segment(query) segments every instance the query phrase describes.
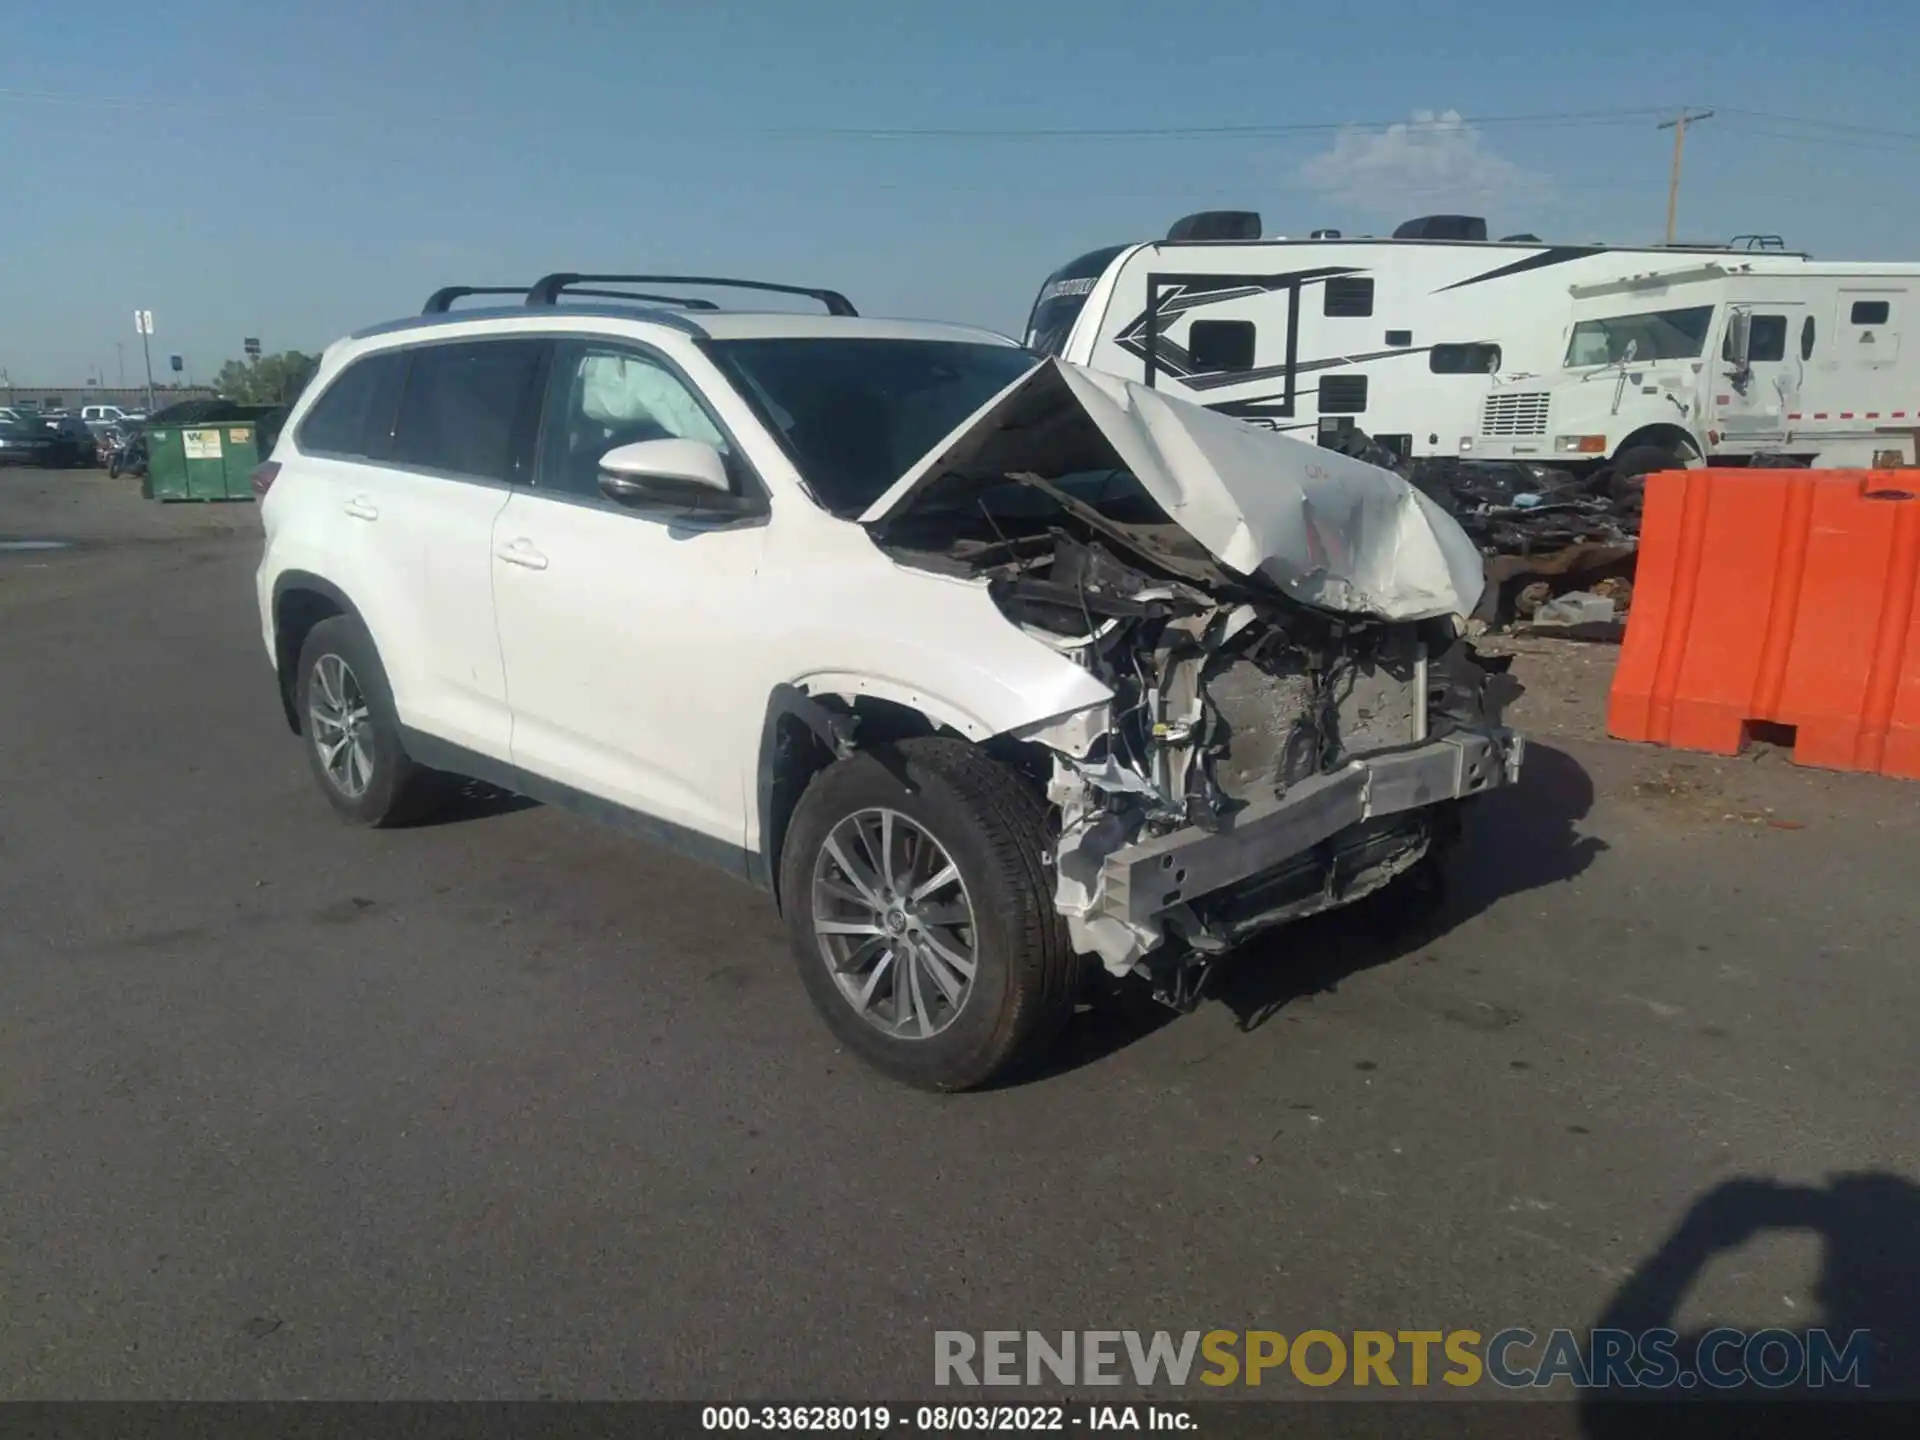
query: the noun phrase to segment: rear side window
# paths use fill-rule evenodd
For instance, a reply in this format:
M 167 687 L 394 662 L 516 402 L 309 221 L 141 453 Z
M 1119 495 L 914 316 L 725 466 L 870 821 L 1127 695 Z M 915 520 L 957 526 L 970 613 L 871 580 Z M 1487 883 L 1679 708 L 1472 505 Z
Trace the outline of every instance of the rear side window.
M 534 385 L 547 343 L 533 339 L 502 339 L 429 346 L 413 350 L 393 436 L 392 458 L 397 462 L 482 480 L 507 481 L 513 477 L 517 436 L 527 432 Z
M 1890 302 L 1883 300 L 1874 301 L 1856 301 L 1852 303 L 1850 314 L 1850 323 L 1857 325 L 1885 325 L 1890 319 Z
M 405 363 L 403 354 L 387 350 L 354 361 L 340 373 L 303 419 L 296 440 L 302 452 L 357 458 L 376 458 L 384 456 Z

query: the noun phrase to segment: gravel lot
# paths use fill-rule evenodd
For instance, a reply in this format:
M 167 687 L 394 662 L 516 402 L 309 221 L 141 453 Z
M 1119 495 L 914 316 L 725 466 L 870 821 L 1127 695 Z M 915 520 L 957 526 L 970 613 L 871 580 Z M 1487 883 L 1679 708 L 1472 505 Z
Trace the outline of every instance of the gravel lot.
M 1477 1328 L 1730 1323 L 1874 1328 L 1889 1382 L 1920 1377 L 1919 786 L 1795 769 L 1775 753 L 1723 762 L 1597 740 L 1605 651 L 1523 654 L 1521 723 L 1536 727 L 1525 783 L 1476 814 L 1445 912 L 1425 935 L 1390 941 L 1365 910 L 1296 928 L 1241 960 L 1190 1018 L 1120 1002 L 1083 1014 L 1049 1072 L 990 1094 L 938 1099 L 891 1086 L 838 1051 L 806 1005 L 772 907 L 743 886 L 545 807 L 484 802 L 427 829 L 364 834 L 340 826 L 314 789 L 275 701 L 250 589 L 259 531 L 253 507 L 155 506 L 101 475 L 0 470 L 0 538 L 73 541 L 67 550 L 0 549 L 0 1375 L 0 1397 L 904 1397 L 930 1393 L 935 1329 Z

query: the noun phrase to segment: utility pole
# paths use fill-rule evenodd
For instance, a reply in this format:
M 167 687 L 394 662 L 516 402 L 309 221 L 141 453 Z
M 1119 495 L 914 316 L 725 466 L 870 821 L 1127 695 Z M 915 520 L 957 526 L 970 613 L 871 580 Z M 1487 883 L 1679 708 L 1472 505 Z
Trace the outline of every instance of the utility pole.
M 115 342 L 118 370 L 118 383 L 120 388 L 124 389 L 126 384 L 124 360 L 124 347 L 122 342 Z
M 1676 237 L 1677 205 L 1681 176 L 1685 135 L 1689 125 L 1711 117 L 1714 112 L 1710 110 L 1693 110 L 1684 106 L 1675 120 L 1659 123 L 1658 129 L 1673 129 L 1675 133 L 1670 179 L 1665 238 L 1665 244 L 1674 245 Z

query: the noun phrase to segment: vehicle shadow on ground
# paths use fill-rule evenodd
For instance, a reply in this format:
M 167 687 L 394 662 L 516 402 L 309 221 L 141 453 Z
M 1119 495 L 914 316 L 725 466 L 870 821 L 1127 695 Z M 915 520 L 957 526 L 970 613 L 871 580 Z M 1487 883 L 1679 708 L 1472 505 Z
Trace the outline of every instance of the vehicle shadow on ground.
M 1529 743 L 1519 786 L 1492 791 L 1468 806 L 1462 835 L 1445 868 L 1445 885 L 1436 905 L 1415 906 L 1401 887 L 1392 886 L 1353 905 L 1284 926 L 1228 957 L 1210 978 L 1203 999 L 1228 1006 L 1242 1031 L 1257 1030 L 1299 998 L 1333 989 L 1348 976 L 1413 954 L 1504 898 L 1576 877 L 1608 846 L 1600 838 L 1579 834 L 1578 826 L 1592 808 L 1595 792 L 1591 777 L 1573 756 L 1550 746 Z M 1098 1062 L 1179 1018 L 1178 1013 L 1152 1000 L 1144 984 L 1131 980 L 1099 988 L 1030 1081 Z
M 1825 1328 L 1840 1364 L 1826 1366 L 1825 1384 L 1811 1385 L 1812 1372 L 1794 1364 L 1794 1383 L 1771 1389 L 1751 1383 L 1720 1391 L 1701 1381 L 1689 1387 L 1588 1390 L 1582 1405 L 1583 1432 L 1597 1440 L 1646 1435 L 1650 1413 L 1635 1399 L 1713 1396 L 1742 1399 L 1785 1398 L 1842 1401 L 1920 1395 L 1920 1185 L 1890 1172 L 1864 1172 L 1831 1176 L 1823 1185 L 1802 1185 L 1749 1177 L 1721 1183 L 1695 1201 L 1674 1231 L 1621 1285 L 1593 1325 L 1638 1334 L 1657 1329 L 1674 1331 L 1684 1300 L 1711 1263 L 1772 1232 L 1813 1233 L 1822 1240 L 1822 1263 L 1815 1289 L 1816 1315 L 1795 1315 L 1781 1327 L 1805 1346 L 1805 1327 Z M 1711 1328 L 1677 1334 L 1671 1348 L 1678 1374 L 1704 1375 L 1707 1362 L 1722 1374 L 1741 1365 L 1742 1346 L 1718 1341 L 1702 1355 Z M 1859 1330 L 1871 1338 L 1860 1343 L 1862 1389 L 1844 1377 L 1849 1337 Z M 1793 1358 L 1789 1343 L 1780 1340 L 1758 1364 L 1784 1377 Z M 1689 1433 L 1702 1433 L 1698 1407 L 1684 1407 L 1692 1413 Z
M 477 780 L 462 777 L 454 779 L 448 795 L 427 814 L 416 820 L 408 828 L 422 829 L 486 819 L 534 808 L 540 803 L 529 797 Z

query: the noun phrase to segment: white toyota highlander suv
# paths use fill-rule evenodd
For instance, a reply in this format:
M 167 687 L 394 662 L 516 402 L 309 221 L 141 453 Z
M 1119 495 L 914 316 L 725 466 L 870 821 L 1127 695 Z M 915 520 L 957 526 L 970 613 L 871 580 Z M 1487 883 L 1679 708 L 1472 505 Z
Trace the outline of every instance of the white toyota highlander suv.
M 1517 777 L 1521 742 L 1499 724 L 1499 687 L 1462 637 L 1481 585 L 1480 558 L 1452 520 L 1392 474 L 967 328 L 860 318 L 839 293 L 707 278 L 549 275 L 511 305 L 453 308 L 473 287 L 438 292 L 421 315 L 336 341 L 255 478 L 266 536 L 257 598 L 286 713 L 329 802 L 351 821 L 383 826 L 421 815 L 461 775 L 579 810 L 711 862 L 773 893 L 789 923 L 803 983 L 837 1036 L 885 1073 L 931 1089 L 975 1087 L 1042 1049 L 1070 1012 L 1087 966 L 1140 975 L 1169 1003 L 1191 1006 L 1214 959 L 1256 931 L 1430 874 L 1466 799 Z M 827 314 L 741 313 L 632 285 L 772 290 L 824 302 Z

